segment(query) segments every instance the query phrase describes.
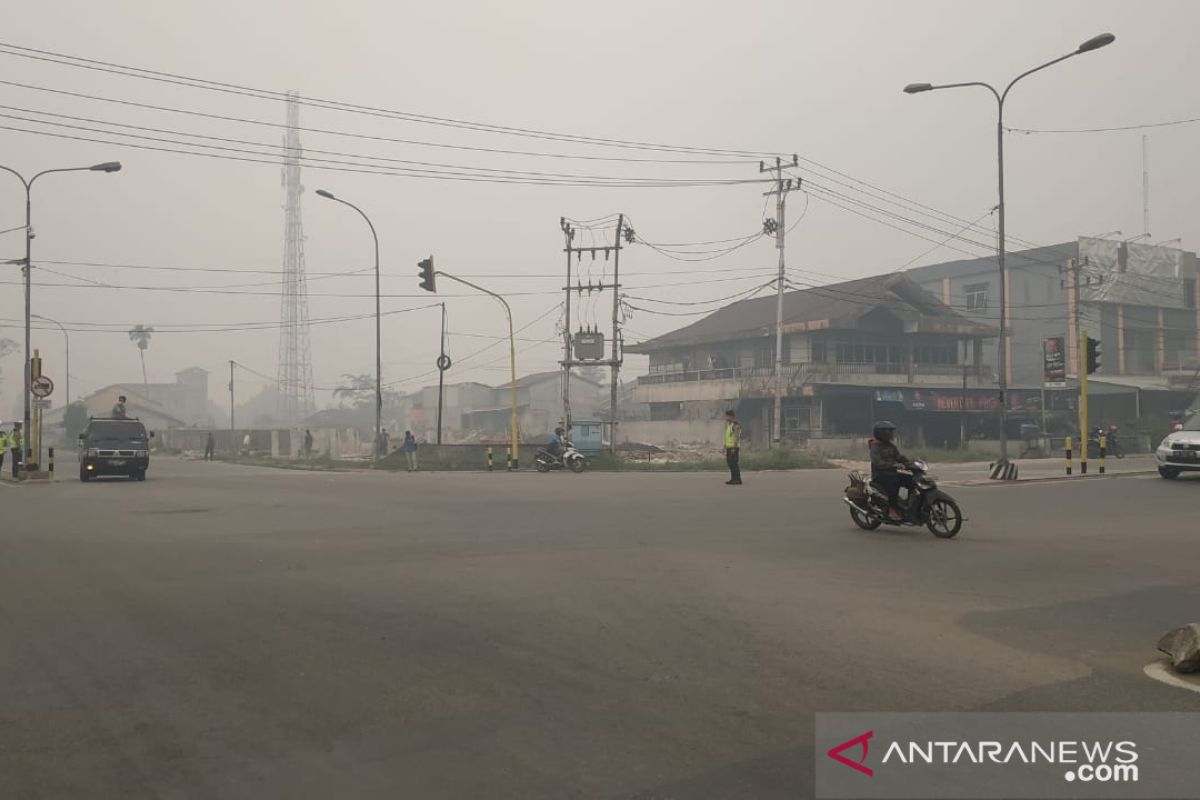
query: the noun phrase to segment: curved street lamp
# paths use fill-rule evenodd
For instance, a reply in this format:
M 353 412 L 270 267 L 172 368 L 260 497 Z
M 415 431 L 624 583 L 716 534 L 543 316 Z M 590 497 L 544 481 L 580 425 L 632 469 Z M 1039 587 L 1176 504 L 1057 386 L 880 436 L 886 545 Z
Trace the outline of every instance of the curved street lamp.
M 381 322 L 379 243 L 375 227 L 365 212 L 353 204 L 341 199 L 324 189 L 317 189 L 316 194 L 320 197 L 338 202 L 355 210 L 367 223 L 373 236 L 374 246 L 375 290 L 375 322 L 376 344 L 375 351 L 376 359 L 375 382 L 375 439 L 373 449 L 374 459 L 378 461 L 382 434 L 381 340 Z
M 110 161 L 84 167 L 58 168 L 45 170 L 35 174 L 27 180 L 22 174 L 12 168 L 0 164 L 0 169 L 15 175 L 24 187 L 26 195 L 26 255 L 24 259 L 25 318 L 24 416 L 25 468 L 29 466 L 32 455 L 31 404 L 30 366 L 31 362 L 31 248 L 33 236 L 32 224 L 31 200 L 33 184 L 42 176 L 54 173 L 85 171 L 115 173 L 122 169 L 121 162 Z M 35 466 L 40 460 L 40 439 L 37 457 L 33 462 Z
M 1026 77 L 1077 55 L 1093 51 L 1111 44 L 1116 39 L 1112 33 L 1103 33 L 1086 40 L 1073 51 L 1020 74 L 1006 85 L 1002 92 L 986 82 L 975 81 L 949 84 L 913 83 L 906 85 L 903 92 L 914 94 L 936 90 L 976 86 L 987 89 L 996 98 L 998 110 L 997 129 L 998 179 L 998 262 L 1000 274 L 1000 336 L 999 361 L 1000 455 L 997 466 L 997 474 L 1007 474 L 1003 469 L 1008 463 L 1007 432 L 1007 392 L 1009 367 L 1008 348 L 1008 326 L 1007 277 L 1005 261 L 1006 249 L 1003 142 L 1004 128 L 1003 115 L 1005 102 L 1014 85 Z

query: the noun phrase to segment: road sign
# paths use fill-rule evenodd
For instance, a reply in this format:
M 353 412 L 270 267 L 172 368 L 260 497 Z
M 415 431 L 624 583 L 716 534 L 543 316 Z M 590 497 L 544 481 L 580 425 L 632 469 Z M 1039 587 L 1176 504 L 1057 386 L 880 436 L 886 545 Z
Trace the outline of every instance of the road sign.
M 51 401 L 48 399 L 40 398 L 36 398 L 31 402 L 32 408 L 43 410 L 47 410 L 51 409 L 52 405 Z
M 54 383 L 48 376 L 40 375 L 33 380 L 31 384 L 31 391 L 34 396 L 38 398 L 44 398 L 48 397 L 53 393 Z

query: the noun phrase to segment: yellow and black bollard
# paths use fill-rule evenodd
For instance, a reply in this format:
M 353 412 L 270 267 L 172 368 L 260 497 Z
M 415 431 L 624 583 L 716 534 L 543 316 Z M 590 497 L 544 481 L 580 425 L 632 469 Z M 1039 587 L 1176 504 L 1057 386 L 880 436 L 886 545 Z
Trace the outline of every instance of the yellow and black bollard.
M 506 467 L 510 472 L 513 468 L 511 447 L 506 449 Z
M 1065 451 L 1065 461 L 1066 475 L 1072 475 L 1072 467 L 1073 463 L 1072 454 L 1072 440 L 1070 436 L 1066 436 L 1065 439 L 1065 443 L 1064 447 Z
M 1104 474 L 1106 470 L 1105 467 L 1105 463 L 1107 444 L 1107 436 L 1102 434 L 1099 438 L 1099 465 L 1098 470 L 1099 474 Z
M 493 471 L 493 448 L 488 446 L 487 451 L 487 468 L 489 472 Z
M 50 479 L 54 479 L 55 465 L 55 451 L 54 447 L 48 447 L 48 470 Z

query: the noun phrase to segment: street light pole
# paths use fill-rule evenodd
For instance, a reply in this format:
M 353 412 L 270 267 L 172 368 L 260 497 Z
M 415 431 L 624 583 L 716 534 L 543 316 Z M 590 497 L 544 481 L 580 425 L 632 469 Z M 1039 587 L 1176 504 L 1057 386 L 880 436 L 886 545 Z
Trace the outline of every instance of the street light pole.
M 64 407 L 69 406 L 71 402 L 70 385 L 70 358 L 69 335 L 67 330 L 60 322 L 41 315 L 33 315 L 34 318 L 49 322 L 57 326 L 64 335 L 65 345 L 65 398 Z
M 121 171 L 122 165 L 118 162 L 105 162 L 86 167 L 63 168 L 49 169 L 35 174 L 27 181 L 22 174 L 9 167 L 0 165 L 0 169 L 10 173 L 17 177 L 23 185 L 26 195 L 26 255 L 24 260 L 25 340 L 24 379 L 24 421 L 23 426 L 25 446 L 25 466 L 28 467 L 32 453 L 31 446 L 31 335 L 31 275 L 32 271 L 31 250 L 33 236 L 31 202 L 33 184 L 44 175 L 63 172 L 90 171 L 110 173 Z M 40 451 L 36 460 L 40 461 Z
M 375 439 L 373 448 L 374 460 L 378 461 L 382 439 L 382 422 L 381 343 L 381 304 L 379 242 L 376 230 L 369 217 L 359 208 L 353 204 L 336 197 L 326 190 L 318 189 L 315 193 L 321 197 L 335 201 L 354 209 L 366 222 L 372 234 L 374 245 L 375 297 L 375 359 L 376 363 L 375 376 Z
M 1101 48 L 1113 42 L 1116 37 L 1110 33 L 1104 33 L 1087 40 L 1074 51 L 1054 59 L 1017 76 L 1000 92 L 990 84 L 976 81 L 937 85 L 926 83 L 912 83 L 903 88 L 906 93 L 913 94 L 935 90 L 975 86 L 984 88 L 991 92 L 997 102 L 997 122 L 998 206 L 998 264 L 1000 279 L 1000 312 L 999 316 L 1000 342 L 998 358 L 999 372 L 1000 455 L 994 474 L 998 476 L 1007 476 L 1008 454 L 1007 419 L 1007 391 L 1009 378 L 1008 303 L 1006 259 L 1006 220 L 1003 137 L 1004 133 L 1004 105 L 1009 93 L 1016 83 L 1028 76 L 1077 55 Z

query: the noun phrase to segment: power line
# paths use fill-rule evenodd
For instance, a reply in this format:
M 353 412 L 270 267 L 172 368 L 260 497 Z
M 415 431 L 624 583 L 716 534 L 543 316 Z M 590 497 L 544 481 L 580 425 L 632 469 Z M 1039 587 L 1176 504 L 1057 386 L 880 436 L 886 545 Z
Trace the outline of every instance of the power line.
M 1060 129 L 1037 129 L 1005 127 L 1006 132 L 1026 134 L 1072 134 L 1095 133 L 1128 131 L 1185 125 L 1200 122 L 1200 117 L 1167 121 L 1119 126 L 1088 128 Z
M 130 142 L 43 130 L 34 130 L 8 125 L 0 126 L 0 130 L 5 130 L 55 138 L 103 144 L 134 149 L 279 166 L 293 159 L 311 168 L 329 171 L 454 181 L 549 186 L 636 188 L 665 188 L 745 185 L 762 182 L 754 179 L 607 178 L 602 176 L 585 177 L 581 179 L 497 174 L 493 175 L 467 171 L 436 170 L 412 167 L 389 167 L 358 161 L 278 154 L 228 146 L 214 145 L 93 128 L 19 117 L 0 113 L 0 118 L 23 121 L 38 125 L 106 136 L 126 137 L 137 141 Z M 221 152 L 199 152 L 190 148 L 204 147 Z M 159 144 L 144 144 L 140 142 L 154 142 Z
M 465 120 L 406 112 L 299 95 L 297 99 L 301 104 L 329 110 L 474 131 L 614 148 L 758 158 L 777 155 L 763 151 L 754 151 L 684 146 L 558 133 L 534 129 L 496 125 Z M 185 87 L 268 100 L 287 101 L 286 93 L 186 76 L 179 74 L 136 67 L 0 42 L 0 54 Z
M 492 168 L 405 159 L 359 153 L 350 153 L 307 147 L 288 154 L 289 158 L 309 159 L 308 153 L 337 156 L 343 158 L 411 165 L 415 168 L 432 167 L 442 170 L 459 170 L 472 172 L 554 179 L 585 180 L 653 180 L 633 177 L 595 175 L 587 175 Z M 241 145 L 276 150 L 276 145 L 266 142 L 214 136 L 177 130 L 151 127 L 5 105 L 0 105 L 0 109 L 112 127 Z M 233 149 L 204 144 L 130 134 L 120 131 L 104 131 L 89 127 L 44 121 L 15 115 L 0 114 L 5 118 L 72 129 L 199 147 L 210 147 L 214 149 Z M 234 152 L 246 152 L 235 148 Z
M 300 132 L 424 147 L 525 157 L 596 161 L 604 162 L 707 165 L 743 165 L 751 160 L 743 158 L 730 160 L 696 159 L 672 159 L 604 156 L 556 153 L 476 146 L 374 135 L 325 128 L 299 127 Z M 59 89 L 12 81 L 0 80 L 1 85 L 142 109 L 185 115 L 200 118 L 275 128 L 284 128 L 285 124 L 264 120 L 205 112 L 175 107 L 158 105 Z

